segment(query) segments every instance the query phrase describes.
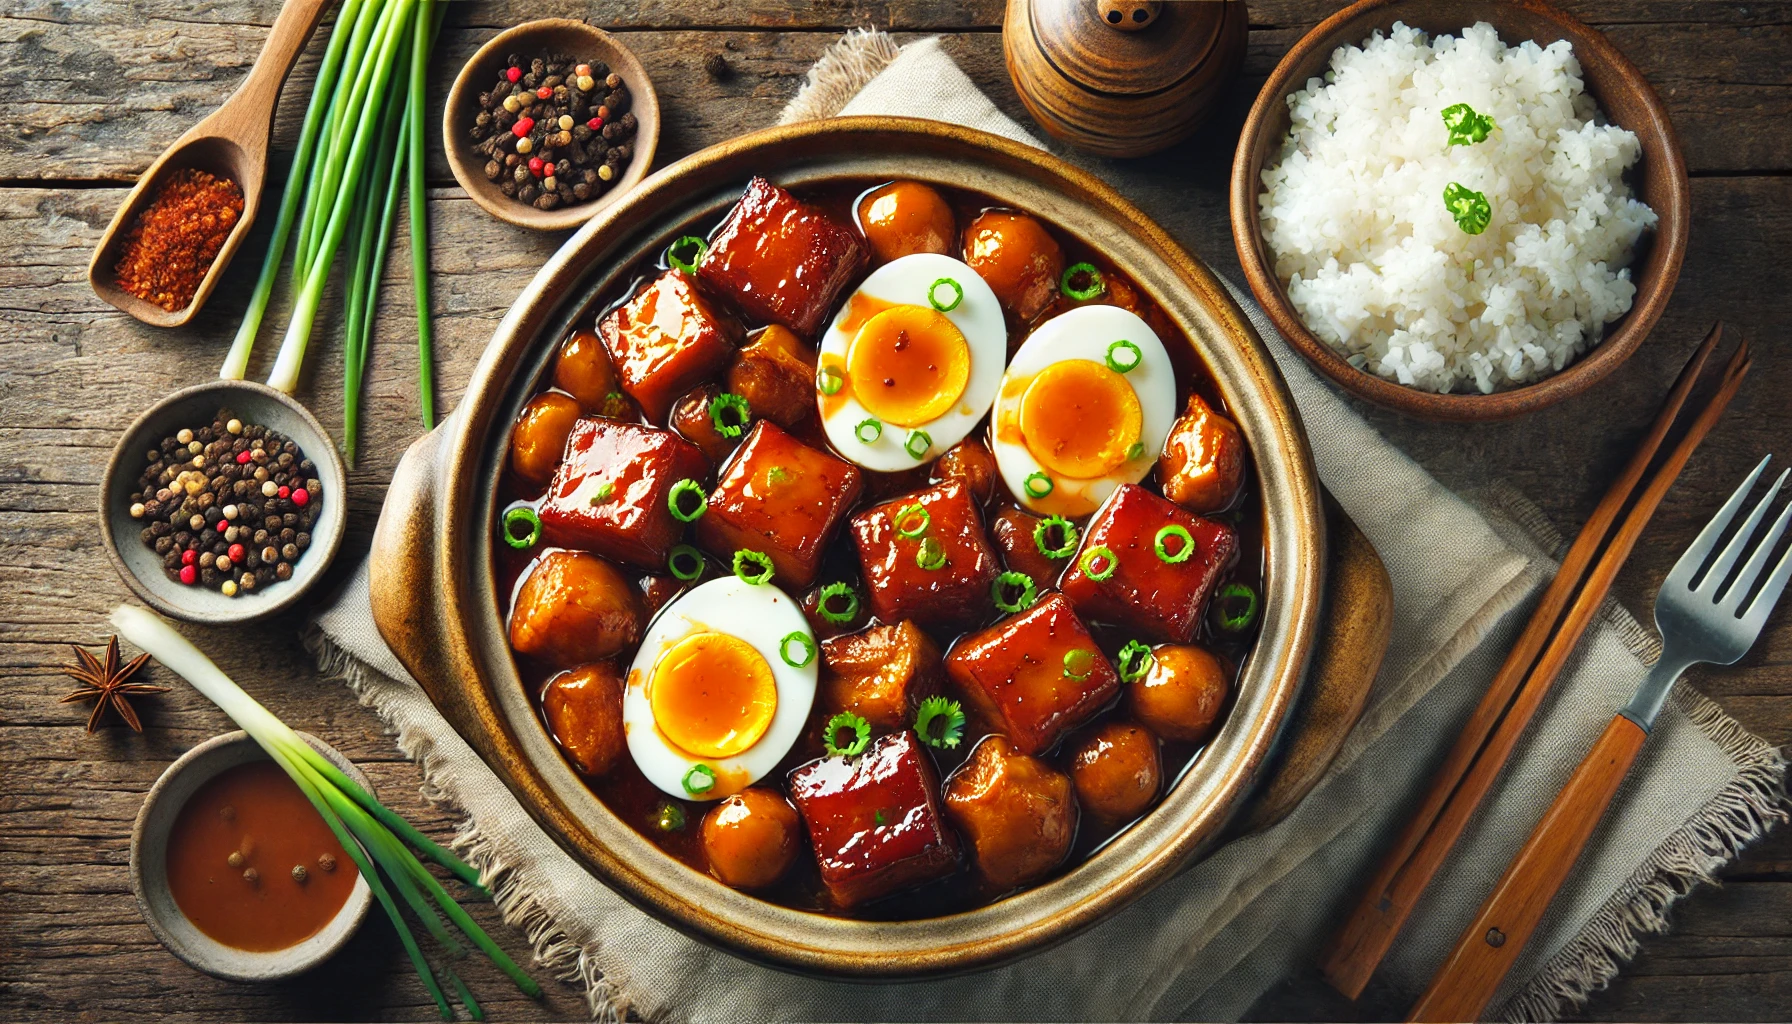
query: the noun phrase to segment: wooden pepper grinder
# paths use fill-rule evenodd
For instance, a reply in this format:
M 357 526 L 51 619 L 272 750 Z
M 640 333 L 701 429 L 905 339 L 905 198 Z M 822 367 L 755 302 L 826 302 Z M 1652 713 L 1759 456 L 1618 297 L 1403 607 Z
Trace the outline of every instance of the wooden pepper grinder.
M 1105 156 L 1132 157 L 1157 152 L 1189 136 L 1212 111 L 1223 90 L 1240 68 L 1246 47 L 1248 22 L 1244 0 L 1008 0 L 1003 31 L 1005 59 L 1013 84 L 1030 113 L 1046 131 L 1080 149 Z

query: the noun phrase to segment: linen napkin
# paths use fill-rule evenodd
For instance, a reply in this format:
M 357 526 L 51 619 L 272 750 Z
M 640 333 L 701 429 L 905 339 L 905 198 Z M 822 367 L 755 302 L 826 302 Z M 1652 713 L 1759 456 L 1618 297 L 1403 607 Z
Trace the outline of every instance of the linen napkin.
M 1444 488 L 1368 426 L 1294 355 L 1247 297 L 1232 290 L 1279 364 L 1304 418 L 1322 479 L 1380 552 L 1394 585 L 1394 638 L 1366 712 L 1324 780 L 1285 821 L 1265 832 L 1233 842 L 1100 925 L 1021 963 L 969 976 L 884 985 L 831 983 L 774 971 L 700 944 L 638 911 L 588 875 L 538 829 L 501 783 L 440 716 L 382 643 L 371 621 L 365 565 L 315 624 L 314 649 L 398 735 L 399 748 L 422 764 L 428 796 L 452 803 L 467 815 L 455 844 L 489 879 L 506 920 L 524 930 L 547 968 L 585 989 L 593 1016 L 612 1019 L 629 1011 L 651 1020 L 1234 1019 L 1279 980 L 1310 970 L 1318 948 L 1356 895 L 1355 887 L 1480 696 L 1523 622 L 1562 541 L 1528 502 L 1501 486 L 1467 500 Z M 1643 930 L 1664 928 L 1667 906 L 1784 816 L 1782 758 L 1684 684 L 1665 710 L 1629 780 L 1489 1012 L 1511 1019 L 1551 1018 L 1613 976 Z M 1400 997 L 1416 996 L 1547 804 L 1657 653 L 1653 639 L 1619 607 L 1611 604 L 1583 642 L 1497 787 L 1377 975 Z M 848 35 L 818 65 L 784 117 L 789 120 L 857 113 L 926 114 L 1038 144 L 994 107 L 930 38 L 899 49 L 881 32 Z

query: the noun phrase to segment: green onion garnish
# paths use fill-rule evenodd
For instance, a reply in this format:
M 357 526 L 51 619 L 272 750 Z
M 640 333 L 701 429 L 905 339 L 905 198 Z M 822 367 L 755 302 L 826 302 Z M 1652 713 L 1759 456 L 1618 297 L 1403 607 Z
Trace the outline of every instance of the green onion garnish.
M 1447 148 L 1459 145 L 1470 145 L 1484 141 L 1494 129 L 1495 125 L 1491 117 L 1478 114 L 1467 103 L 1458 103 L 1445 108 L 1440 112 L 1448 133 Z
M 917 566 L 925 570 L 933 571 L 943 567 L 947 561 L 947 556 L 943 548 L 935 538 L 925 537 L 917 550 L 916 559 Z
M 681 805 L 669 800 L 661 800 L 657 808 L 654 824 L 657 829 L 662 832 L 674 832 L 681 831 L 686 825 L 686 815 Z
M 668 494 L 668 508 L 676 520 L 687 523 L 693 522 L 703 516 L 707 510 L 707 498 L 703 486 L 694 479 L 685 478 L 673 485 Z M 694 495 L 696 499 L 695 504 L 691 505 L 683 499 L 688 495 Z
M 956 280 L 949 278 L 939 278 L 929 288 L 927 294 L 928 301 L 932 308 L 940 312 L 948 312 L 958 307 L 963 299 L 963 289 Z M 953 293 L 949 302 L 942 302 L 937 293 L 942 286 L 950 288 Z
M 782 638 L 779 647 L 780 659 L 793 668 L 802 668 L 808 666 L 816 658 L 817 648 L 812 638 L 802 631 L 793 631 Z M 797 646 L 800 656 L 793 658 L 789 649 L 794 642 Z
M 1144 676 L 1150 669 L 1154 661 L 1154 657 L 1149 646 L 1137 640 L 1130 640 L 1119 650 L 1117 658 L 1117 667 L 1119 676 L 1122 681 L 1130 683 Z
M 860 609 L 860 599 L 851 585 L 842 581 L 837 581 L 822 588 L 817 599 L 817 611 L 825 621 L 835 625 L 844 625 L 852 621 L 857 615 Z M 847 601 L 843 608 L 833 607 L 834 602 L 843 597 Z
M 720 393 L 710 400 L 708 409 L 714 428 L 719 435 L 725 438 L 739 437 L 751 416 L 749 404 L 744 397 L 731 393 Z
M 1045 497 L 1051 494 L 1055 488 L 1052 478 L 1042 472 L 1034 472 L 1025 478 L 1023 488 L 1028 496 L 1036 499 Z
M 1079 681 L 1087 679 L 1093 670 L 1095 662 L 1094 653 L 1086 649 L 1077 648 L 1069 651 L 1065 654 L 1063 661 L 1063 675 L 1068 678 Z
M 854 426 L 854 434 L 858 441 L 868 445 L 874 443 L 881 437 L 882 425 L 880 421 L 875 418 L 867 418 Z
M 870 742 L 870 724 L 866 719 L 849 711 L 843 711 L 830 718 L 825 726 L 824 745 L 828 755 L 836 757 L 853 757 L 864 751 Z M 839 734 L 847 729 L 853 733 L 853 737 L 845 746 L 839 745 Z
M 822 394 L 830 396 L 838 393 L 844 385 L 844 378 L 838 370 L 832 367 L 823 367 L 818 371 L 816 380 L 818 389 Z
M 1090 579 L 1098 582 L 1107 580 L 1113 575 L 1118 565 L 1118 558 L 1111 548 L 1104 545 L 1091 548 L 1084 553 L 1079 563 L 1081 569 Z M 1097 561 L 1106 563 L 1098 570 L 1095 568 Z
M 1056 560 L 1067 557 L 1074 552 L 1078 538 L 1078 531 L 1070 521 L 1059 515 L 1052 515 L 1040 521 L 1034 528 L 1033 535 L 1037 549 L 1045 557 Z M 1054 529 L 1059 531 L 1060 542 L 1055 546 L 1051 544 L 1051 534 Z
M 924 699 L 918 709 L 914 729 L 923 742 L 940 749 L 955 749 L 962 740 L 966 724 L 966 717 L 958 701 L 936 695 Z
M 1129 461 L 1141 458 L 1145 453 L 1145 447 L 1142 442 L 1136 442 L 1128 448 L 1126 457 Z
M 1443 196 L 1445 206 L 1461 230 L 1472 235 L 1478 235 L 1484 232 L 1491 220 L 1491 206 L 1483 193 L 1471 190 L 1461 184 L 1452 182 L 1446 187 Z
M 502 522 L 504 539 L 512 547 L 519 550 L 525 550 L 534 546 L 540 540 L 542 533 L 542 522 L 534 510 L 527 507 L 518 507 L 509 510 L 504 514 Z M 518 523 L 526 524 L 528 528 L 527 532 L 519 536 L 515 528 Z
M 1158 558 L 1167 564 L 1180 564 L 1187 561 L 1194 553 L 1196 546 L 1191 534 L 1186 528 L 1178 524 L 1171 524 L 1160 528 L 1155 535 L 1154 550 Z M 1176 551 L 1170 552 L 1168 542 L 1173 538 L 1181 540 Z
M 676 579 L 687 582 L 696 579 L 703 573 L 704 561 L 702 554 L 694 547 L 688 544 L 677 544 L 668 553 L 668 569 Z
M 899 511 L 895 519 L 895 532 L 903 538 L 914 539 L 923 536 L 928 530 L 931 520 L 930 514 L 926 508 L 917 503 L 909 505 Z
M 1142 363 L 1142 350 L 1133 342 L 1122 339 L 1111 343 L 1106 352 L 1105 361 L 1109 369 L 1124 374 L 1136 369 Z
M 1259 610 L 1259 596 L 1254 588 L 1241 582 L 1233 582 L 1225 585 L 1216 596 L 1214 602 L 1215 623 L 1220 630 L 1230 633 L 1238 633 L 1249 629 L 1256 621 Z
M 681 780 L 681 785 L 687 793 L 693 796 L 697 796 L 708 792 L 715 787 L 717 778 L 715 771 L 707 765 L 701 764 L 695 764 L 687 771 Z
M 1091 263 L 1081 262 L 1068 267 L 1062 274 L 1060 280 L 1060 290 L 1064 296 L 1075 301 L 1086 301 L 1100 296 L 1105 290 L 1105 283 L 1099 270 Z M 1083 278 L 1085 284 L 1080 289 L 1074 286 L 1073 281 L 1079 277 Z
M 1037 598 L 1037 590 L 1033 579 L 1026 574 L 1016 571 L 1007 571 L 1000 574 L 992 583 L 991 592 L 993 601 L 998 608 L 1005 613 L 1012 614 L 1023 611 L 1032 606 Z M 1011 598 L 1007 596 L 1011 589 L 1019 591 Z
M 766 477 L 767 483 L 771 485 L 780 484 L 786 481 L 789 477 L 789 473 L 784 467 L 774 465 L 768 469 Z
M 748 549 L 740 549 L 734 553 L 732 561 L 732 570 L 737 577 L 750 585 L 762 585 L 770 581 L 774 574 L 773 563 L 767 554 Z
M 613 483 L 607 481 L 599 485 L 588 503 L 593 506 L 599 505 L 609 501 L 614 493 Z
M 692 235 L 687 235 L 672 243 L 665 252 L 668 265 L 687 274 L 696 275 L 697 265 L 707 253 L 709 246 L 703 238 Z
M 916 429 L 910 431 L 904 443 L 904 449 L 910 456 L 918 461 L 924 458 L 932 444 L 932 440 L 929 434 L 923 430 Z

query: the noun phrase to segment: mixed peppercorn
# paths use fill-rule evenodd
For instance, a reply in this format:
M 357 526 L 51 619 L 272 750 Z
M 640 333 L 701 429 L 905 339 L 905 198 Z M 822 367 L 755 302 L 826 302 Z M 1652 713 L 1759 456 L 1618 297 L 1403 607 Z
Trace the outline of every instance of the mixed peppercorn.
M 479 97 L 480 108 L 469 131 L 477 150 L 487 158 L 483 173 L 507 195 L 544 211 L 589 201 L 603 194 L 621 177 L 633 155 L 637 120 L 628 110 L 631 98 L 626 84 L 602 62 L 584 63 L 564 54 L 525 61 L 521 55 L 511 53 L 501 79 Z
M 183 584 L 207 586 L 231 597 L 292 578 L 295 564 L 311 543 L 311 529 L 321 505 L 322 489 L 314 464 L 293 441 L 265 427 L 245 424 L 223 408 L 211 423 L 171 435 L 146 452 L 146 465 L 136 491 L 130 495 L 132 517 L 148 522 L 141 532 L 142 542 L 160 556 L 169 579 Z

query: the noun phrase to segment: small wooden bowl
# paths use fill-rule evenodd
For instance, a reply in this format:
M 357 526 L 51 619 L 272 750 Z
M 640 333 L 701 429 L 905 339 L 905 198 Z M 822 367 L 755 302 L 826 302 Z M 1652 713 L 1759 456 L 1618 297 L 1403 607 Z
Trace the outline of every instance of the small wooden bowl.
M 626 193 L 647 175 L 657 146 L 660 123 L 658 98 L 650 78 L 635 55 L 609 34 L 583 22 L 566 19 L 540 19 L 509 28 L 486 43 L 463 66 L 449 94 L 443 117 L 443 137 L 448 162 L 458 183 L 481 208 L 503 222 L 542 231 L 560 231 L 578 227 Z M 543 211 L 505 195 L 484 173 L 486 157 L 475 149 L 468 131 L 478 110 L 478 95 L 498 80 L 512 52 L 532 57 L 552 53 L 566 53 L 585 61 L 602 61 L 623 78 L 632 98 L 628 110 L 637 120 L 633 155 L 618 181 L 600 197 L 589 202 Z
M 1241 134 L 1232 169 L 1230 211 L 1235 245 L 1252 293 L 1278 331 L 1318 370 L 1357 397 L 1421 418 L 1452 421 L 1498 421 L 1542 408 L 1589 389 L 1633 354 L 1657 322 L 1671 295 L 1687 246 L 1691 198 L 1679 141 L 1660 99 L 1644 77 L 1601 33 L 1542 0 L 1361 0 L 1315 26 L 1284 56 L 1258 95 Z M 1376 30 L 1387 31 L 1397 20 L 1430 33 L 1456 33 L 1482 20 L 1493 25 L 1508 46 L 1529 38 L 1542 46 L 1565 38 L 1572 46 L 1588 90 L 1609 120 L 1637 134 L 1643 154 L 1631 181 L 1634 191 L 1660 218 L 1654 233 L 1643 237 L 1632 270 L 1637 292 L 1630 312 L 1608 327 L 1604 340 L 1560 372 L 1531 384 L 1491 394 L 1439 394 L 1407 387 L 1356 368 L 1307 329 L 1288 298 L 1262 234 L 1259 203 L 1262 167 L 1278 152 L 1291 126 L 1286 96 L 1323 74 L 1337 46 L 1359 45 Z

